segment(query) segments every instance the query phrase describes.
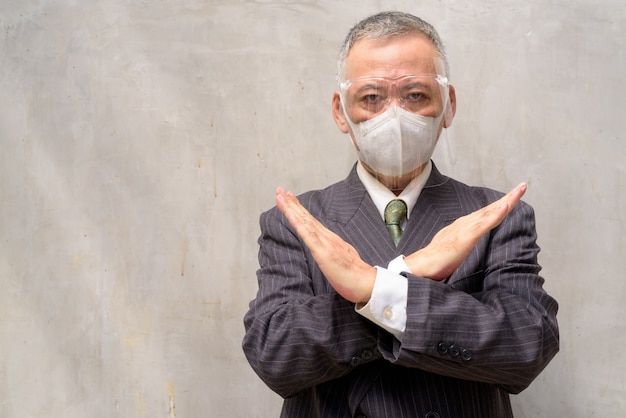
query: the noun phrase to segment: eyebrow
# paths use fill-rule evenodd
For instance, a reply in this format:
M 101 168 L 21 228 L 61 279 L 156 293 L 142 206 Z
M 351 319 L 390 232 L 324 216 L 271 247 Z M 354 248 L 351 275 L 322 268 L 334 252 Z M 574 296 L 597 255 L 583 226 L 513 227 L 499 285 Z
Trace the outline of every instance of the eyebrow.
M 355 93 L 360 93 L 365 91 L 372 90 L 378 91 L 384 89 L 379 85 L 381 84 L 375 84 L 374 80 L 371 80 L 371 81 L 358 88 Z
M 425 87 L 430 87 L 433 85 L 431 84 L 422 82 L 415 80 L 410 80 L 412 81 L 405 83 L 407 84 L 403 84 L 403 87 L 416 87 L 414 86 L 422 87 L 427 88 Z

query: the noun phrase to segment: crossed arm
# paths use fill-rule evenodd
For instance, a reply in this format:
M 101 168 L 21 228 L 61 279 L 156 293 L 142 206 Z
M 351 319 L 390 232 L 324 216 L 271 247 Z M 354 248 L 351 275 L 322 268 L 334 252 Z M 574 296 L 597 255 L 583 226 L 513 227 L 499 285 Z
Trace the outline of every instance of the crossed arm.
M 352 372 L 351 358 L 365 350 L 375 354 L 371 361 L 381 356 L 391 363 L 467 380 L 475 380 L 503 385 L 513 392 L 518 392 L 531 382 L 558 350 L 558 331 L 556 327 L 556 303 L 540 289 L 542 280 L 533 261 L 535 252 L 533 215 L 527 207 L 503 227 L 515 229 L 505 234 L 496 233 L 493 238 L 497 252 L 489 251 L 488 270 L 480 270 L 483 292 L 470 294 L 440 282 L 461 265 L 475 247 L 481 249 L 473 255 L 484 254 L 492 240 L 481 242 L 481 237 L 500 225 L 527 189 L 524 183 L 497 201 L 457 220 L 437 233 L 429 245 L 404 258 L 408 267 L 410 309 L 406 332 L 401 343 L 382 332 L 374 324 L 355 312 L 353 303 L 368 302 L 376 276 L 376 269 L 361 259 L 356 249 L 320 223 L 301 205 L 293 194 L 277 189 L 276 204 L 295 231 L 286 228 L 273 210 L 261 217 L 259 292 L 245 319 L 246 331 L 244 350 L 252 366 L 263 380 L 280 395 L 287 397 L 307 388 L 342 377 Z M 437 348 L 440 341 L 471 348 L 474 354 L 471 364 L 439 354 Z M 515 254 L 502 254 L 508 250 L 498 241 L 514 235 L 518 241 L 525 232 L 524 243 L 515 246 Z M 302 243 L 308 247 L 309 253 L 303 252 Z M 502 280 L 507 282 L 506 288 L 499 287 Z M 337 293 L 328 292 L 331 285 Z
M 326 228 L 306 210 L 292 193 L 279 188 L 276 192 L 276 202 L 278 207 L 298 233 L 311 252 L 313 257 L 328 281 L 337 292 L 348 301 L 355 303 L 367 303 L 371 296 L 376 274 L 375 268 L 362 260 L 354 247 Z M 481 209 L 460 218 L 437 233 L 429 245 L 406 257 L 405 261 L 413 275 L 439 281 L 449 276 L 465 259 L 484 234 L 499 225 L 520 200 L 528 187 L 523 182 L 500 199 Z

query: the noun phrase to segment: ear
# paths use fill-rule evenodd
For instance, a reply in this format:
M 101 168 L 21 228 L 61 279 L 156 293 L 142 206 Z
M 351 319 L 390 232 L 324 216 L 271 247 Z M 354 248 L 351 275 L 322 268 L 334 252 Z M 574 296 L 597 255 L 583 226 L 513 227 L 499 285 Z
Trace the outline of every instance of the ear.
M 332 109 L 333 117 L 338 127 L 342 133 L 349 133 L 349 126 L 346 119 L 341 102 L 341 99 L 339 91 L 335 91 L 333 95 L 332 102 Z
M 456 112 L 456 95 L 454 86 L 450 84 L 449 89 L 449 102 L 446 107 L 444 118 L 444 122 L 443 127 L 446 128 L 450 127 Z

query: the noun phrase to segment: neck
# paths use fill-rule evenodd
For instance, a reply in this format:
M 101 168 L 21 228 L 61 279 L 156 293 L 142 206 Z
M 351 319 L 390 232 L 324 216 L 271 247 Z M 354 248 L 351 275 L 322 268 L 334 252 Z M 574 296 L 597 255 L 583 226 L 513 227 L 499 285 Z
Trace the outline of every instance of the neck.
M 376 172 L 370 167 L 366 164 L 361 161 L 365 169 L 381 183 L 397 196 L 408 186 L 410 182 L 421 174 L 426 164 L 420 166 L 414 170 L 408 173 L 398 177 L 396 176 L 388 176 L 382 175 Z

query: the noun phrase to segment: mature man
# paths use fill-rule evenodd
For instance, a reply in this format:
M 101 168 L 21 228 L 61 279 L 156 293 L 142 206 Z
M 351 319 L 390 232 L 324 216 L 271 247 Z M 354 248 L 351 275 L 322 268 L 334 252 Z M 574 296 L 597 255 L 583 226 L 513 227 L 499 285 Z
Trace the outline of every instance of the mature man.
M 242 347 L 252 367 L 268 386 L 285 398 L 281 417 L 512 417 L 509 395 L 525 389 L 558 351 L 557 302 L 542 289 L 533 209 L 520 200 L 527 187 L 522 183 L 506 195 L 484 188 L 470 187 L 442 175 L 429 159 L 442 129 L 450 126 L 456 110 L 456 92 L 448 81 L 448 65 L 440 37 L 429 24 L 412 15 L 390 12 L 369 17 L 351 29 L 341 50 L 338 70 L 339 88 L 333 96 L 332 113 L 340 130 L 350 135 L 360 158 L 346 179 L 323 190 L 308 192 L 298 197 L 279 188 L 276 195 L 277 206 L 262 215 L 258 275 L 259 291 L 244 319 L 246 333 Z

